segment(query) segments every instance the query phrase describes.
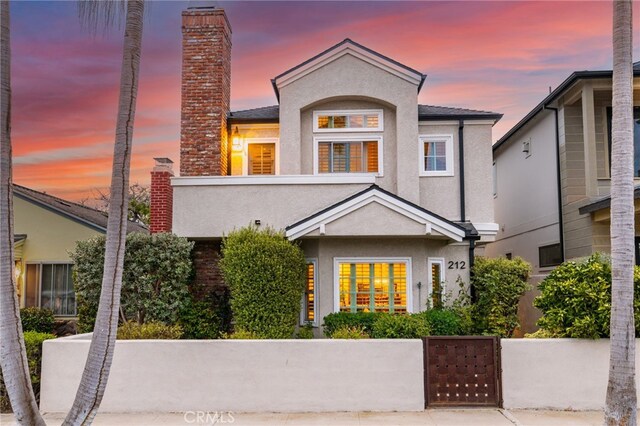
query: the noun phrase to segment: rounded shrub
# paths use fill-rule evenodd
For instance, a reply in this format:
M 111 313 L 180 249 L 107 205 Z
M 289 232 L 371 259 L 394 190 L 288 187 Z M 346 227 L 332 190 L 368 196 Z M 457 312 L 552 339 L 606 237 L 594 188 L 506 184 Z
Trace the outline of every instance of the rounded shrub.
M 168 325 L 157 322 L 149 322 L 142 324 L 132 321 L 128 321 L 118 327 L 117 335 L 117 339 L 124 340 L 166 339 L 171 340 L 180 339 L 183 334 L 182 328 L 178 325 Z
M 55 322 L 54 314 L 49 308 L 28 307 L 20 309 L 20 315 L 23 331 L 32 331 L 42 333 L 52 333 L 54 328 Z
M 609 257 L 597 253 L 587 258 L 576 261 L 567 261 L 555 269 L 538 285 L 541 293 L 534 301 L 534 306 L 541 310 L 543 314 L 537 324 L 544 331 L 539 334 L 556 337 L 590 338 L 609 337 L 611 302 L 611 266 Z M 634 271 L 634 316 L 637 336 L 640 335 L 640 268 L 636 267 Z
M 150 235 L 139 233 L 127 234 L 121 297 L 121 313 L 127 321 L 133 320 L 141 324 L 150 321 L 172 324 L 177 322 L 179 312 L 189 301 L 188 285 L 191 278 L 192 268 L 191 251 L 194 244 L 185 238 L 163 233 Z M 74 262 L 73 276 L 78 308 L 78 332 L 88 332 L 93 330 L 96 315 L 99 302 L 102 283 L 105 240 L 103 235 L 88 240 L 77 242 L 75 249 L 70 254 Z
M 224 335 L 225 340 L 226 339 L 233 340 L 255 340 L 262 339 L 262 337 L 256 333 L 250 331 L 242 330 L 237 330 L 232 333 Z
M 379 315 L 376 319 L 373 325 L 371 337 L 376 338 L 403 338 L 408 339 L 415 338 L 419 338 L 430 335 L 430 329 L 426 320 L 421 315 L 393 314 L 388 314 L 384 313 Z
M 528 280 L 531 266 L 521 258 L 517 257 L 512 260 L 504 258 L 490 258 L 478 257 L 475 261 L 471 280 L 476 292 L 476 300 L 472 308 L 472 312 L 475 331 L 480 334 L 497 335 L 503 337 L 510 337 L 519 325 L 518 316 L 518 303 L 523 294 L 529 289 Z
M 181 309 L 178 315 L 177 323 L 183 330 L 183 339 L 217 339 L 221 337 L 222 331 L 222 322 L 211 302 L 205 301 L 198 301 L 190 299 Z
M 449 309 L 431 309 L 415 315 L 423 317 L 430 329 L 431 335 L 438 336 L 453 336 L 462 334 L 462 319 L 456 311 Z
M 369 335 L 371 335 L 373 329 L 373 325 L 377 317 L 381 315 L 380 313 L 370 312 L 359 312 L 355 313 L 345 312 L 338 312 L 329 314 L 323 318 L 323 331 L 326 337 L 332 337 L 336 330 L 344 328 L 359 328 Z
M 306 282 L 306 259 L 299 246 L 289 241 L 282 233 L 269 228 L 261 229 L 252 226 L 233 231 L 223 240 L 220 267 L 223 277 L 231 291 L 231 307 L 236 329 L 252 333 L 263 338 L 289 338 L 293 337 L 301 306 L 301 301 Z
M 356 326 L 342 326 L 333 331 L 331 338 L 334 339 L 367 339 L 371 337 L 363 328 Z

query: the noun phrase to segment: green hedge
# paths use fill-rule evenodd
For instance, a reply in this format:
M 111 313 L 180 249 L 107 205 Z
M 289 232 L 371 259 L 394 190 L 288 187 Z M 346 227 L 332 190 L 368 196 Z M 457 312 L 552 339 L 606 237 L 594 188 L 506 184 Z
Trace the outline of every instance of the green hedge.
M 430 334 L 434 336 L 452 336 L 464 334 L 463 326 L 462 325 L 463 321 L 459 314 L 455 311 L 450 309 L 431 309 L 415 315 L 422 316 L 428 325 L 430 330 Z
M 371 337 L 376 338 L 405 338 L 403 339 L 419 338 L 430 335 L 430 327 L 424 316 L 417 314 L 410 315 L 406 314 L 389 314 L 385 313 L 378 316 L 373 324 Z
M 182 328 L 178 325 L 167 325 L 156 322 L 148 322 L 143 324 L 139 324 L 133 321 L 130 321 L 119 326 L 117 333 L 117 339 L 124 340 L 139 340 L 156 339 L 173 340 L 180 339 L 183 334 Z
M 142 323 L 149 321 L 161 322 L 167 324 L 175 324 L 178 318 L 178 314 L 189 301 L 188 285 L 192 274 L 191 251 L 194 243 L 172 234 L 152 234 L 132 233 L 127 235 L 121 298 L 121 308 L 126 320 L 133 320 Z M 103 271 L 105 236 L 99 236 L 88 240 L 77 242 L 75 249 L 70 254 L 75 264 L 73 275 L 78 308 L 78 332 L 92 332 L 99 302 Z
M 181 327 L 184 332 L 182 339 L 216 339 L 220 338 L 223 332 L 222 320 L 216 310 L 216 306 L 212 303 L 208 301 L 197 301 L 190 299 L 182 308 L 179 313 L 177 323 Z
M 23 330 L 24 331 L 33 331 L 41 333 L 52 333 L 54 328 L 55 320 L 53 312 L 49 309 L 46 308 L 30 307 L 20 309 L 20 314 Z
M 291 242 L 281 233 L 269 228 L 261 229 L 252 226 L 231 232 L 223 241 L 220 268 L 225 281 L 229 286 L 231 294 L 231 307 L 236 329 L 253 334 L 263 338 L 292 338 L 300 313 L 302 297 L 306 283 L 306 259 L 299 246 Z
M 538 286 L 541 293 L 534 301 L 534 306 L 541 310 L 543 315 L 538 321 L 538 326 L 543 330 L 532 337 L 545 336 L 581 338 L 590 338 L 609 337 L 610 314 L 611 308 L 611 268 L 610 259 L 606 256 L 596 253 L 588 258 L 577 261 L 566 262 L 554 269 Z M 636 332 L 636 336 L 640 336 L 640 268 L 634 267 L 634 312 Z
M 39 403 L 40 389 L 42 350 L 42 344 L 45 340 L 54 339 L 54 335 L 47 333 L 43 333 L 32 331 L 24 331 L 25 344 L 32 384 L 36 399 Z M 0 412 L 10 412 L 11 409 L 1 370 L 0 373 Z
M 350 328 L 359 328 L 369 335 L 371 335 L 373 330 L 373 325 L 376 319 L 381 315 L 380 313 L 366 312 L 359 312 L 355 313 L 345 312 L 340 312 L 336 313 L 331 313 L 324 317 L 322 326 L 325 336 L 330 337 L 339 329 Z
M 332 339 L 365 339 L 370 338 L 370 335 L 361 328 L 356 326 L 342 326 L 335 330 L 334 330 L 331 336 Z
M 474 324 L 475 333 L 482 334 L 497 335 L 503 337 L 511 337 L 515 329 L 519 326 L 518 317 L 518 303 L 521 297 L 529 288 L 528 281 L 531 266 L 525 261 L 518 257 L 512 260 L 501 258 L 490 259 L 477 256 L 472 272 L 471 282 L 475 288 L 477 301 L 472 305 L 471 312 Z

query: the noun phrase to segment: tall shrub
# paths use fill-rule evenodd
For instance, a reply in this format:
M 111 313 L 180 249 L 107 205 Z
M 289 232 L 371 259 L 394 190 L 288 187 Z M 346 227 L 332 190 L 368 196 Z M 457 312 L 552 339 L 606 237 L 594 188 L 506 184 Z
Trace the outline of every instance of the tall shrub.
M 306 280 L 306 261 L 303 252 L 297 245 L 292 243 L 281 233 L 269 228 L 259 230 L 255 227 L 247 227 L 231 232 L 223 241 L 220 266 L 224 279 L 231 291 L 231 306 L 236 330 L 252 333 L 263 338 L 292 338 L 301 308 L 301 302 Z
M 544 315 L 538 320 L 538 326 L 548 335 L 559 337 L 588 338 L 609 337 L 611 302 L 611 265 L 609 257 L 596 253 L 588 258 L 576 261 L 568 261 L 557 267 L 538 285 L 541 293 L 534 301 L 534 306 L 540 309 Z M 634 273 L 634 309 L 636 336 L 640 333 L 640 268 L 636 267 Z
M 132 233 L 127 236 L 121 299 L 121 321 L 133 320 L 141 324 L 147 321 L 152 321 L 172 324 L 176 322 L 179 312 L 189 301 L 188 284 L 191 278 L 192 264 L 190 254 L 194 243 L 172 234 L 158 234 L 150 235 L 139 233 Z M 105 239 L 103 235 L 88 240 L 78 242 L 74 251 L 70 253 L 74 263 L 74 285 L 77 299 L 79 320 L 78 327 L 81 332 L 92 331 L 95 320 L 100 294 L 102 279 Z
M 512 260 L 504 258 L 497 258 L 493 259 L 477 257 L 473 268 L 471 281 L 476 291 L 477 299 L 472 309 L 475 326 L 478 333 L 496 335 L 503 337 L 510 337 L 519 325 L 517 313 L 519 299 L 529 287 L 527 283 L 530 271 L 530 264 L 518 257 Z

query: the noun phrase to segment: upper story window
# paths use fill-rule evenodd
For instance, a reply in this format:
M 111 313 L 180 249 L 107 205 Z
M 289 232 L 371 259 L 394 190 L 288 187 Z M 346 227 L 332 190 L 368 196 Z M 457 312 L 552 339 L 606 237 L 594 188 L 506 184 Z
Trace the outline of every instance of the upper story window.
M 635 106 L 633 109 L 633 125 L 634 143 L 633 141 L 634 149 L 634 177 L 640 177 L 640 106 Z M 607 107 L 608 141 L 609 163 L 609 169 L 611 169 L 612 138 L 611 132 L 612 124 L 612 107 Z
M 373 131 L 383 131 L 383 110 L 344 110 L 342 111 L 314 111 L 313 118 L 314 122 L 313 127 L 313 132 L 350 132 Z
M 374 173 L 382 175 L 382 160 L 381 156 L 382 138 L 378 136 L 368 135 L 364 137 L 352 136 L 327 136 L 314 138 L 315 150 L 315 159 L 314 170 L 316 174 L 333 173 Z
M 453 137 L 450 135 L 423 135 L 419 137 L 420 157 L 420 176 L 454 176 L 453 163 Z

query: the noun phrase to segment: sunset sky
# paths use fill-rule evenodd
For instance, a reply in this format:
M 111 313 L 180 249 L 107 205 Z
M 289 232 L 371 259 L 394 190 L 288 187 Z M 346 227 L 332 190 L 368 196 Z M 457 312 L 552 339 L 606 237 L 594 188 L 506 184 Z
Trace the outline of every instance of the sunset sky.
M 232 110 L 277 104 L 269 79 L 347 37 L 428 75 L 418 101 L 425 104 L 463 107 L 501 112 L 505 117 L 494 127 L 493 140 L 500 137 L 574 70 L 611 69 L 611 2 L 228 2 L 220 1 L 228 15 L 233 29 L 232 70 Z M 76 2 L 11 2 L 14 182 L 76 201 L 88 196 L 92 189 L 109 186 L 122 46 L 122 29 L 115 28 L 107 34 L 94 36 L 79 24 Z M 190 5 L 204 5 L 200 2 L 151 2 L 145 22 L 139 96 L 135 126 L 131 181 L 147 184 L 154 157 L 161 156 L 179 160 L 181 43 L 180 12 Z M 640 59 L 640 9 L 634 12 L 634 61 Z

